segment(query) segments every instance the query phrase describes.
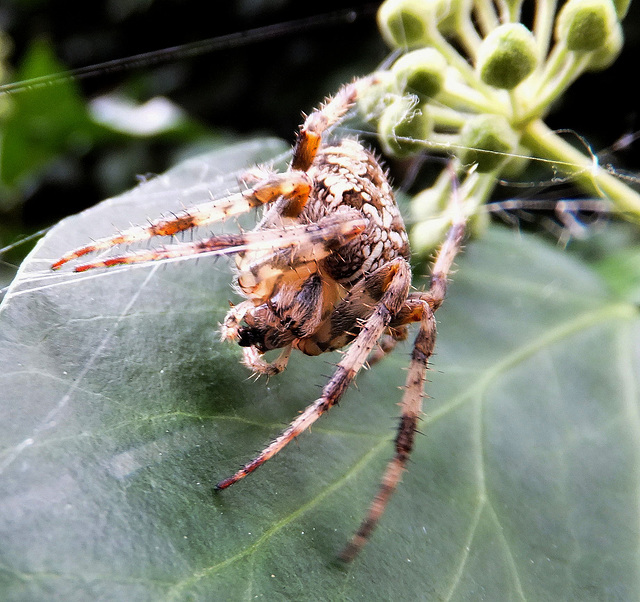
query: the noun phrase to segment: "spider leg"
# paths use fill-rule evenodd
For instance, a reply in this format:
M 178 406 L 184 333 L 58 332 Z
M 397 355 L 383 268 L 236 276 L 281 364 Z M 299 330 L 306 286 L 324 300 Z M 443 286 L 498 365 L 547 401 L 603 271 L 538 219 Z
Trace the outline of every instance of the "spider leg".
M 237 234 L 219 235 L 191 243 L 181 243 L 158 248 L 138 251 L 76 266 L 74 271 L 83 272 L 91 269 L 111 267 L 119 265 L 148 262 L 195 255 L 199 254 L 222 255 L 234 254 L 249 250 L 254 251 L 270 250 L 262 259 L 263 263 L 268 257 L 272 260 L 279 254 L 292 260 L 296 256 L 300 257 L 313 252 L 325 256 L 338 246 L 347 242 L 362 232 L 366 225 L 365 219 L 349 219 L 343 215 L 339 217 L 335 215 L 329 216 L 315 224 L 288 226 L 276 229 L 258 230 Z
M 351 343 L 357 336 L 363 323 L 365 323 L 385 294 L 389 283 L 390 272 L 389 268 L 402 259 L 396 259 L 368 274 L 355 284 L 347 293 L 334 307 L 331 313 L 311 336 L 296 341 L 294 346 L 307 355 L 315 356 L 330 351 L 341 349 Z M 390 330 L 385 327 L 381 336 Z M 395 311 L 391 321 L 396 321 Z
M 322 278 L 317 272 L 307 278 L 301 286 L 284 283 L 278 287 L 278 291 L 268 301 L 256 306 L 251 302 L 249 315 L 241 309 L 232 308 L 226 321 L 231 326 L 225 334 L 231 334 L 243 349 L 243 363 L 257 374 L 275 375 L 285 369 L 295 340 L 308 335 L 316 330 L 322 319 L 323 303 Z M 274 362 L 266 362 L 262 357 L 265 352 L 274 349 L 284 349 Z M 246 325 L 240 325 L 241 319 L 245 319 Z
M 180 232 L 193 228 L 224 220 L 229 217 L 245 213 L 256 207 L 273 202 L 282 196 L 298 207 L 303 208 L 312 187 L 309 177 L 303 172 L 288 172 L 281 174 L 273 174 L 251 188 L 227 197 L 200 204 L 169 218 L 161 218 L 148 225 L 130 228 L 110 237 L 101 238 L 91 243 L 68 252 L 52 265 L 52 269 L 58 269 L 66 263 L 90 253 L 108 249 L 121 244 L 129 244 L 156 236 L 172 236 Z
M 306 171 L 312 164 L 320 144 L 323 132 L 339 122 L 355 103 L 364 88 L 371 85 L 375 80 L 374 76 L 363 78 L 342 86 L 334 96 L 329 98 L 319 107 L 309 114 L 299 131 L 294 149 L 291 169 Z
M 313 223 L 300 226 L 288 226 L 256 231 L 271 234 L 266 234 L 287 243 L 278 245 L 274 242 L 265 253 L 248 244 L 247 252 L 238 257 L 237 264 L 239 272 L 238 283 L 245 295 L 255 298 L 267 299 L 275 288 L 275 280 L 279 280 L 283 275 L 303 269 L 306 264 L 311 274 L 316 272 L 318 262 L 360 234 L 365 230 L 367 222 L 356 210 L 348 210 L 326 216 Z
M 428 360 L 432 354 L 436 337 L 436 325 L 433 313 L 428 304 L 423 302 L 424 311 L 420 329 L 414 344 L 405 390 L 401 404 L 402 411 L 395 444 L 395 454 L 385 470 L 379 489 L 360 527 L 342 552 L 340 558 L 345 561 L 351 561 L 366 543 L 384 511 L 389 500 L 396 488 L 404 471 L 412 449 L 417 425 L 421 412 L 424 385 Z
M 404 324 L 396 328 L 388 328 L 379 341 L 377 348 L 372 351 L 367 361 L 370 366 L 374 365 L 383 359 L 394 350 L 398 342 L 406 340 L 408 337 L 408 330 Z
M 238 332 L 241 323 L 248 310 L 255 306 L 251 300 L 246 300 L 237 305 L 230 304 L 231 306 L 221 326 L 220 332 L 222 341 L 228 340 L 231 341 L 236 341 L 238 338 Z
M 287 345 L 273 362 L 268 362 L 264 360 L 261 353 L 253 346 L 243 348 L 243 364 L 250 369 L 256 374 L 271 376 L 278 374 L 286 369 L 292 349 L 292 345 Z
M 255 458 L 246 464 L 232 476 L 221 481 L 216 486 L 216 490 L 222 490 L 248 475 L 281 450 L 293 439 L 310 427 L 321 415 L 335 405 L 340 399 L 360 369 L 379 338 L 395 314 L 402 305 L 407 296 L 411 275 L 409 265 L 402 259 L 397 259 L 379 268 L 385 274 L 387 283 L 384 294 L 356 337 L 339 362 L 333 375 L 323 390 L 321 396 L 311 404 L 269 445 Z
M 430 288 L 424 292 L 411 294 L 392 323 L 420 321 L 420 328 L 414 343 L 404 394 L 401 403 L 401 416 L 395 443 L 395 454 L 388 464 L 377 492 L 360 527 L 340 555 L 342 560 L 351 561 L 365 545 L 383 513 L 390 498 L 400 481 L 412 450 L 416 429 L 422 410 L 422 401 L 428 363 L 434 349 L 436 338 L 436 325 L 434 313 L 444 300 L 447 284 L 447 278 L 454 260 L 461 247 L 465 226 L 463 218 L 460 214 L 457 221 L 453 223 L 439 252 L 432 271 Z

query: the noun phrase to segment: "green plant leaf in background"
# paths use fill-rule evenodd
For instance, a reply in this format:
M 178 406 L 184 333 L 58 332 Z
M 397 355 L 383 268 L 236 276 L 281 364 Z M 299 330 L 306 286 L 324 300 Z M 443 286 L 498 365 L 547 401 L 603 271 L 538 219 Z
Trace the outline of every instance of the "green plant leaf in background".
M 439 335 L 422 429 L 410 468 L 370 543 L 352 565 L 342 566 L 334 558 L 360 521 L 390 455 L 409 346 L 402 347 L 374 369 L 362 373 L 342 404 L 258 472 L 217 496 L 212 486 L 258 450 L 316 396 L 338 356 L 294 357 L 285 374 L 254 383 L 239 362 L 239 348 L 218 341 L 217 325 L 234 296 L 228 260 L 202 259 L 83 274 L 49 273 L 48 265 L 70 248 L 123 227 L 233 189 L 236 170 L 279 153 L 284 146 L 268 139 L 188 161 L 130 192 L 59 224 L 25 262 L 0 311 L 0 424 L 0 597 L 4 600 L 477 600 L 631 600 L 640 597 L 638 492 L 640 484 L 639 339 L 638 308 L 612 293 L 590 267 L 532 237 L 495 227 L 465 250 L 439 318 Z
M 7 117 L 3 120 L 0 141 L 0 181 L 4 187 L 13 188 L 42 169 L 63 153 L 85 153 L 98 136 L 104 136 L 104 129 L 91 121 L 77 83 L 70 79 L 61 83 L 37 86 L 27 94 L 19 94 L 11 98 L 11 109 Z M 17 81 L 25 81 L 63 71 L 64 67 L 54 56 L 48 43 L 41 41 L 33 43 L 20 68 L 15 75 Z

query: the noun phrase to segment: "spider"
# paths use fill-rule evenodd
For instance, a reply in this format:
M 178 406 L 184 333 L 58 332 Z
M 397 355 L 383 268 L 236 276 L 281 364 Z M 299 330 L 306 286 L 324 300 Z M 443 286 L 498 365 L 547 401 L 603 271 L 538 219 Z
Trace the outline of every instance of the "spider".
M 386 174 L 372 153 L 354 138 L 323 142 L 323 135 L 340 121 L 372 82 L 371 76 L 347 84 L 307 117 L 298 132 L 289 169 L 283 173 L 266 172 L 249 174 L 245 191 L 215 199 L 141 227 L 134 227 L 69 252 L 51 266 L 54 270 L 89 253 L 158 236 L 172 236 L 180 232 L 263 207 L 263 216 L 254 230 L 245 233 L 218 235 L 194 242 L 182 242 L 151 250 L 138 251 L 75 266 L 76 271 L 204 253 L 235 254 L 238 289 L 246 299 L 230 309 L 221 327 L 222 339 L 237 342 L 243 349 L 243 363 L 257 375 L 274 375 L 284 370 L 293 348 L 312 356 L 348 347 L 320 396 L 256 457 L 216 485 L 216 490 L 224 490 L 260 467 L 338 402 L 365 362 L 376 362 L 408 336 L 407 324 L 419 322 L 401 404 L 401 416 L 395 440 L 395 453 L 385 471 L 378 490 L 360 526 L 340 555 L 343 560 L 352 560 L 368 540 L 398 484 L 410 456 L 421 410 L 427 364 L 435 346 L 436 328 L 434 313 L 444 300 L 449 270 L 461 245 L 465 227 L 463 217 L 455 218 L 435 260 L 428 291 L 410 291 L 411 276 L 409 239 Z M 266 361 L 263 354 L 272 350 L 282 350 L 274 361 Z

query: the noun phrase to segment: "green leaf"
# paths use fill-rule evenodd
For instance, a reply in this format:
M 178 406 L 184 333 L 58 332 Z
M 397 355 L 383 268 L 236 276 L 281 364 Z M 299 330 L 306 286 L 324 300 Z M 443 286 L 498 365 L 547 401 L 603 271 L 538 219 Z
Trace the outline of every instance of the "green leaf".
M 129 193 L 61 223 L 38 246 L 22 268 L 0 311 L 1 420 L 0 469 L 0 595 L 3 600 L 374 600 L 567 600 L 638 599 L 639 593 L 638 545 L 640 320 L 635 306 L 612 295 L 592 269 L 533 237 L 496 228 L 466 248 L 439 316 L 439 335 L 422 426 L 410 467 L 370 543 L 352 565 L 342 566 L 334 558 L 363 517 L 391 451 L 409 347 L 408 343 L 370 371 L 363 371 L 341 405 L 257 472 L 228 490 L 214 495 L 213 484 L 252 456 L 316 396 L 338 355 L 313 358 L 296 355 L 285 374 L 255 383 L 239 361 L 239 348 L 218 341 L 217 326 L 234 294 L 227 260 L 204 259 L 80 274 L 48 273 L 48 265 L 66 250 L 117 228 L 234 189 L 237 168 L 278 152 L 279 145 L 268 139 L 189 161 Z
M 598 262 L 596 266 L 603 279 L 607 282 L 616 293 L 633 303 L 640 306 L 640 248 L 635 246 L 610 255 Z
M 0 133 L 0 180 L 3 185 L 12 187 L 35 174 L 64 152 L 79 154 L 86 151 L 98 136 L 103 134 L 103 128 L 92 123 L 76 81 L 70 80 L 51 84 L 35 84 L 32 89 L 11 96 L 12 105 L 10 113 L 3 121 Z M 64 71 L 64 66 L 55 58 L 49 45 L 40 40 L 32 45 L 15 77 L 15 81 L 24 81 Z

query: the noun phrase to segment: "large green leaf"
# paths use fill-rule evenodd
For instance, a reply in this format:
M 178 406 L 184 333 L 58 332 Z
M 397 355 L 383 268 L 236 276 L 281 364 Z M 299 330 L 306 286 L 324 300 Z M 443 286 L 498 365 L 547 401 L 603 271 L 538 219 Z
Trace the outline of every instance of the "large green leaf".
M 48 272 L 48 265 L 69 248 L 123 226 L 234 188 L 234 170 L 280 148 L 269 140 L 192 160 L 129 193 L 61 223 L 38 247 L 23 266 L 1 309 L 0 596 L 3 600 L 494 600 L 631 600 L 640 597 L 638 558 L 640 439 L 639 388 L 640 359 L 638 310 L 630 303 L 617 299 L 588 267 L 532 237 L 496 228 L 466 249 L 439 317 L 439 337 L 422 429 L 409 470 L 368 546 L 352 565 L 342 566 L 334 558 L 359 522 L 390 456 L 409 345 L 362 374 L 341 405 L 256 474 L 216 496 L 211 488 L 268 441 L 316 395 L 337 356 L 293 358 L 288 370 L 272 380 L 253 382 L 239 362 L 239 348 L 218 341 L 217 326 L 234 294 L 227 260 L 204 259 L 75 275 Z

